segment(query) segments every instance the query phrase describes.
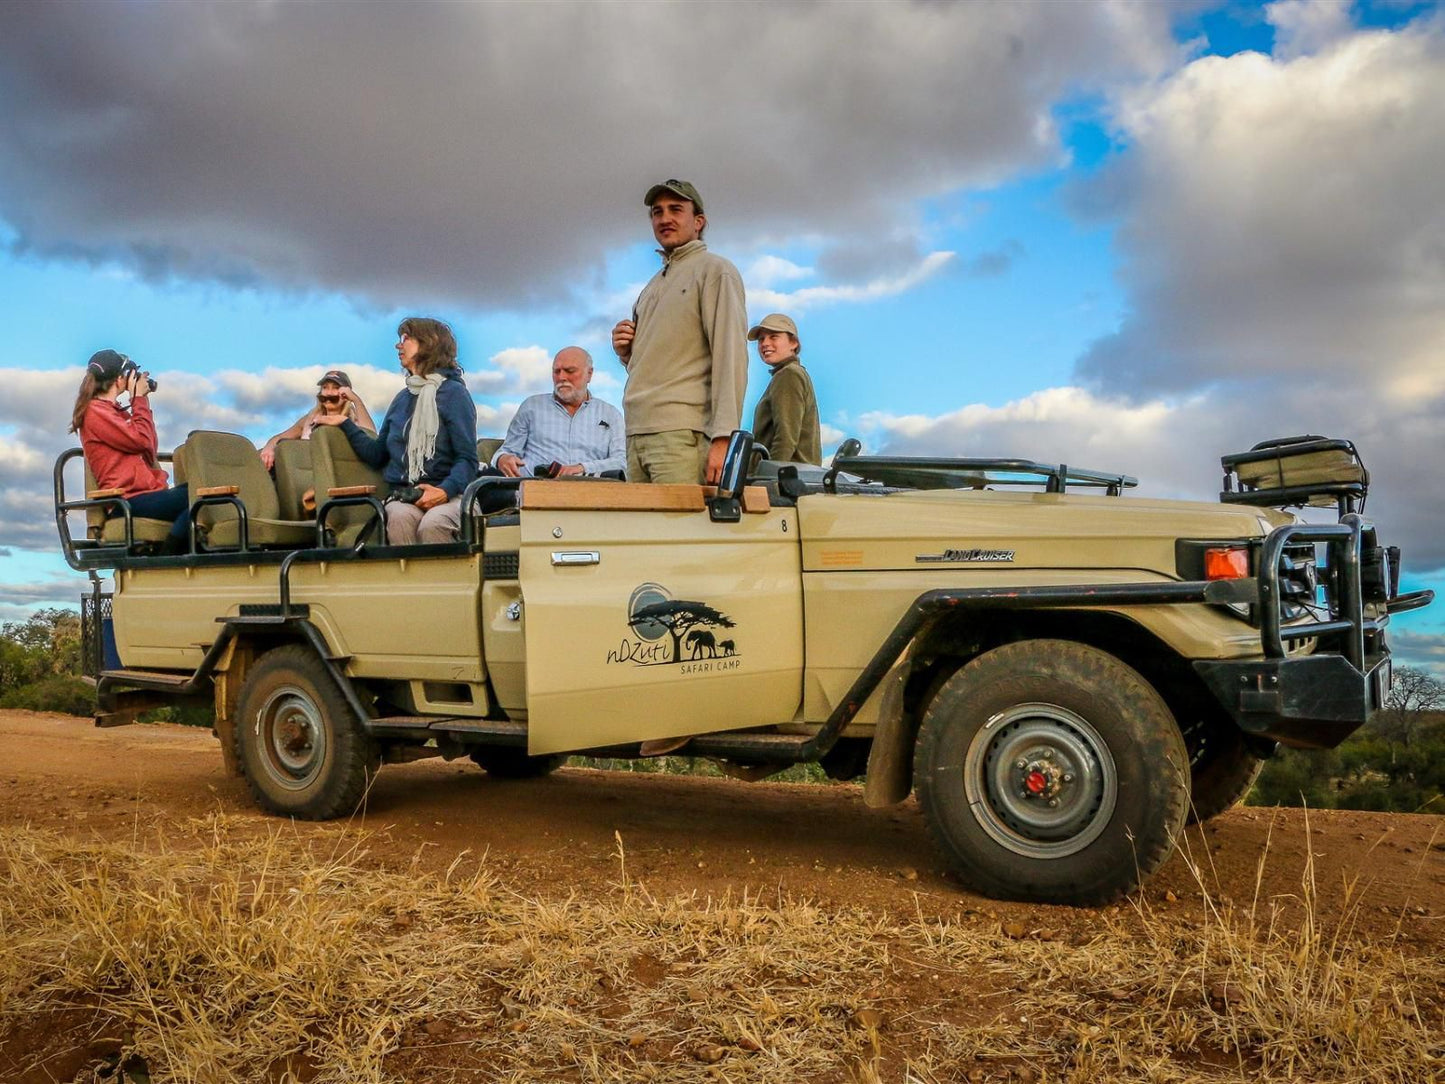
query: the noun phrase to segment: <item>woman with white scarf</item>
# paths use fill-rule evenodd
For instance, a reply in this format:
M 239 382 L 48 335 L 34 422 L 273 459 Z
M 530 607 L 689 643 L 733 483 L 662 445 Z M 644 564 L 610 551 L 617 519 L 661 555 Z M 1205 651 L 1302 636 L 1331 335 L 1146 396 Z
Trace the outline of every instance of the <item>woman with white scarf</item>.
M 382 469 L 383 479 L 395 489 L 414 488 L 420 492 L 415 502 L 391 501 L 386 504 L 388 544 L 398 545 L 454 542 L 460 525 L 460 496 L 478 472 L 475 404 L 462 379 L 453 332 L 443 321 L 411 316 L 399 324 L 396 350 L 401 366 L 407 372 L 406 387 L 393 399 L 378 434 L 369 433 L 348 418 L 336 416 L 318 417 L 315 424 L 340 425 L 360 460 Z

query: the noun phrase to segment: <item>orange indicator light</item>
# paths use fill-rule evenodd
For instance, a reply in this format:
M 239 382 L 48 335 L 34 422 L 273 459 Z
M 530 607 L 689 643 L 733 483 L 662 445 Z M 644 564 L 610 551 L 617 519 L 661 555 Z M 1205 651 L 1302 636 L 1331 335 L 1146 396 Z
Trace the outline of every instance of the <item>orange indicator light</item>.
M 1249 576 L 1249 561 L 1247 548 L 1211 548 L 1204 551 L 1204 570 L 1206 580 L 1216 580 L 1242 578 Z

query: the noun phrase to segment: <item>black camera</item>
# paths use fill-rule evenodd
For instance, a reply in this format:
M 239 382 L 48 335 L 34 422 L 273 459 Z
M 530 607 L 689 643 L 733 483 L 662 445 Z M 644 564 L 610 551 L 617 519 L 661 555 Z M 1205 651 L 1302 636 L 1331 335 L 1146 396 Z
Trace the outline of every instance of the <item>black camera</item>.
M 140 372 L 139 366 L 132 360 L 127 357 L 122 365 L 120 376 L 122 383 L 128 384 L 133 376 Z M 157 390 L 157 381 L 146 373 L 147 382 L 149 391 L 153 393 Z
M 395 489 L 390 494 L 391 500 L 401 503 L 416 504 L 424 494 L 421 486 L 408 486 Z

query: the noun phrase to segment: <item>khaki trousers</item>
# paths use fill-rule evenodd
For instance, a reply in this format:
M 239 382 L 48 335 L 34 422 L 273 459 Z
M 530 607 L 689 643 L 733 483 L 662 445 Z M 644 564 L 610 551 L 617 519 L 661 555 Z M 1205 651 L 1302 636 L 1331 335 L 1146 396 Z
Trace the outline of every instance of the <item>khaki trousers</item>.
M 701 484 L 704 478 L 710 442 L 701 432 L 687 430 L 676 430 L 650 434 L 627 435 L 627 478 L 629 482 L 646 482 L 668 484 Z

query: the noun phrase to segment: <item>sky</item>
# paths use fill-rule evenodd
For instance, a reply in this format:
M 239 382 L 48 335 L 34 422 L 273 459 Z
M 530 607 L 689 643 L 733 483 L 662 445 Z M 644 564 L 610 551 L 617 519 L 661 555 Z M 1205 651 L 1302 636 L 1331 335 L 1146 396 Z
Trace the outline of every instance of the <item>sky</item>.
M 1134 473 L 1146 495 L 1216 500 L 1221 456 L 1275 436 L 1315 433 L 1354 439 L 1373 478 L 1368 510 L 1386 541 L 1404 548 L 1405 586 L 1445 588 L 1445 436 L 1445 11 L 1433 3 L 1284 0 L 1275 3 L 307 4 L 278 1 L 179 4 L 131 2 L 0 5 L 0 312 L 9 327 L 0 372 L 0 621 L 73 601 L 85 585 L 58 557 L 49 482 L 86 357 L 105 346 L 131 354 L 161 382 L 154 402 L 165 447 L 197 427 L 243 432 L 260 443 L 300 415 L 324 369 L 345 368 L 377 418 L 402 384 L 392 348 L 401 316 L 438 315 L 455 327 L 482 434 L 501 435 L 521 398 L 547 389 L 551 354 L 575 343 L 595 356 L 594 394 L 619 402 L 624 377 L 607 335 L 658 265 L 641 196 L 653 182 L 676 176 L 696 183 L 708 209 L 708 244 L 743 272 L 750 316 L 794 315 L 823 416 L 825 450 L 853 435 L 872 453 L 1022 457 Z M 1445 672 L 1445 602 L 1393 622 L 1397 662 Z M 767 375 L 754 358 L 746 417 Z

